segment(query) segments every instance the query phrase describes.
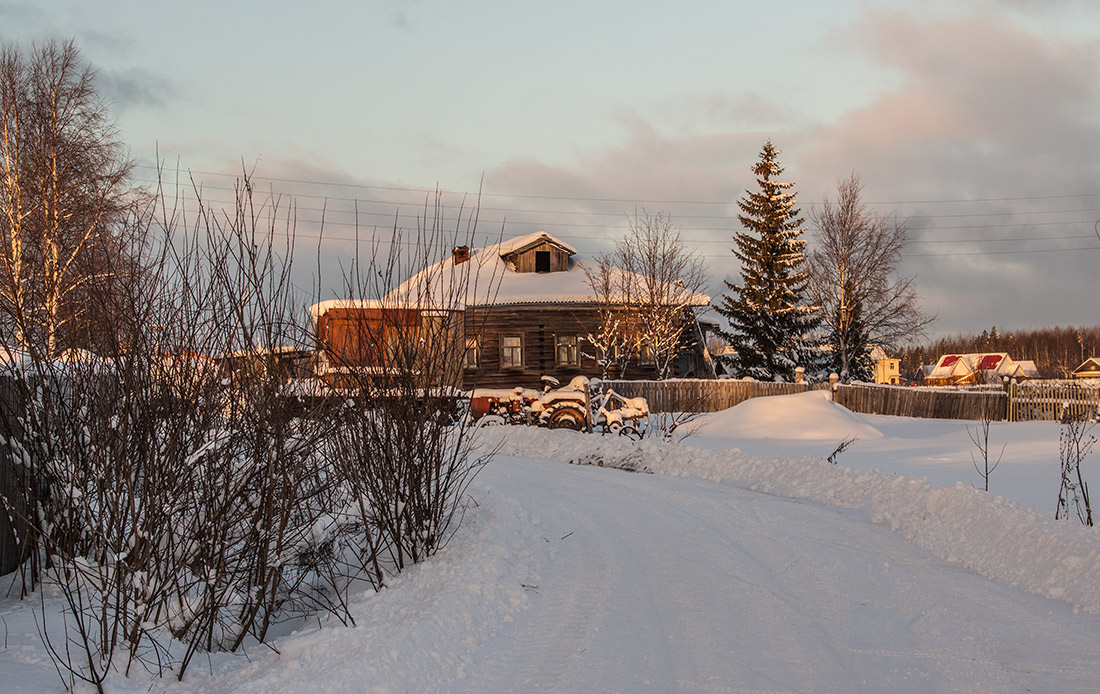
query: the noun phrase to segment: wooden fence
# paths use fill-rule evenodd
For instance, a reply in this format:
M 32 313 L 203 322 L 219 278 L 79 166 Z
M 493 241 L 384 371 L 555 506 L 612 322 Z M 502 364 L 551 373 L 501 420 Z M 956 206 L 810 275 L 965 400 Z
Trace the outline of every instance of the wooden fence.
M 1081 387 L 1072 383 L 1040 383 L 1011 384 L 1008 390 L 986 388 L 978 389 L 919 388 L 867 384 L 836 385 L 833 400 L 855 412 L 924 418 L 1004 421 L 1058 421 L 1065 413 L 1086 419 L 1096 419 L 1100 413 L 1100 388 Z M 732 380 L 677 379 L 665 381 L 614 380 L 606 384 L 625 397 L 646 397 L 652 412 L 709 412 L 723 410 L 755 397 L 800 393 L 812 389 L 828 388 L 827 384 L 815 385 Z
M 1007 412 L 1008 395 L 1004 390 L 986 391 L 945 390 L 926 388 L 912 388 L 895 386 L 861 384 L 857 385 L 836 385 L 834 401 L 855 412 L 925 418 L 979 420 L 987 418 L 994 421 L 1004 420 Z
M 28 552 L 32 533 L 27 521 L 32 516 L 31 481 L 35 478 L 31 470 L 24 466 L 22 456 L 15 456 L 11 441 L 22 439 L 22 424 L 18 416 L 22 410 L 21 392 L 9 378 L 0 377 L 0 498 L 0 571 L 0 575 L 5 575 L 18 569 Z
M 645 397 L 652 412 L 710 412 L 723 410 L 755 397 L 801 393 L 812 388 L 806 384 L 763 382 L 755 381 L 699 379 L 677 379 L 664 381 L 609 380 L 605 383 L 624 397 Z
M 1009 421 L 1059 421 L 1065 416 L 1079 419 L 1096 420 L 1100 413 L 1100 388 L 1083 386 L 1071 383 L 1059 382 L 1048 383 L 1036 382 L 1009 385 L 1008 417 Z

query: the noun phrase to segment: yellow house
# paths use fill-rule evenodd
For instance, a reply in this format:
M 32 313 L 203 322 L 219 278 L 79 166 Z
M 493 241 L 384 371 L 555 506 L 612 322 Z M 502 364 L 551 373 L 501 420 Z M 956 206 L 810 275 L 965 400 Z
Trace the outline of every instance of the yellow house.
M 874 383 L 883 384 L 899 385 L 901 381 L 900 372 L 900 359 L 894 359 L 884 358 L 875 361 L 874 372 Z
M 900 359 L 892 359 L 887 357 L 885 352 L 880 346 L 876 345 L 871 348 L 870 356 L 874 360 L 873 379 L 875 383 L 880 384 L 900 385 L 901 381 L 900 368 Z

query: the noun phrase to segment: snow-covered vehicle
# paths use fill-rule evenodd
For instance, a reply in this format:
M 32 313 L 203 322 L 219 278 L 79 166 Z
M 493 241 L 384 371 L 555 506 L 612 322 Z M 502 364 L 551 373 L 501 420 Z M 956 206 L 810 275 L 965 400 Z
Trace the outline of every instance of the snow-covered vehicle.
M 632 422 L 648 414 L 648 406 L 644 398 L 625 398 L 610 390 L 590 395 L 589 378 L 582 376 L 575 377 L 563 388 L 553 376 L 542 376 L 544 387 L 543 392 L 519 387 L 512 389 L 475 389 L 470 395 L 470 412 L 481 426 L 500 424 L 521 424 L 543 426 L 553 429 L 565 428 L 580 431 L 592 431 L 594 427 L 602 427 L 604 431 L 612 433 L 638 433 Z
M 649 414 L 648 403 L 644 397 L 626 398 L 611 389 L 597 393 L 591 397 L 591 405 L 594 415 L 594 425 L 602 427 L 605 432 L 638 438 L 639 433 L 635 423 Z

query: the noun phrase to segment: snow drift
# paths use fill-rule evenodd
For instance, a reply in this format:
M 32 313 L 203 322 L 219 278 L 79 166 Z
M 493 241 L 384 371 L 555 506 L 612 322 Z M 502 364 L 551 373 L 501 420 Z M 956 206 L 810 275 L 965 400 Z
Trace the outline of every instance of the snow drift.
M 735 438 L 756 439 L 767 438 L 838 441 L 854 437 L 862 440 L 883 438 L 882 432 L 843 406 L 833 402 L 828 391 L 809 391 L 805 393 L 751 399 L 727 410 L 704 416 L 694 430 L 697 435 L 713 438 Z

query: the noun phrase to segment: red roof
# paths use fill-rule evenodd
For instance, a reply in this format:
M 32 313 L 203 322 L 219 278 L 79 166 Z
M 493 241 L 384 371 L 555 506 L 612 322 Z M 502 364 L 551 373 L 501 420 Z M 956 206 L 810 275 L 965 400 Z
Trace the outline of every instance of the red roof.
M 991 370 L 996 370 L 1002 359 L 1002 356 L 997 354 L 986 354 L 978 365 L 976 369 L 980 371 Z
M 959 361 L 960 357 L 956 355 L 950 355 L 943 358 L 941 362 L 940 366 L 945 367 L 949 367 Z

